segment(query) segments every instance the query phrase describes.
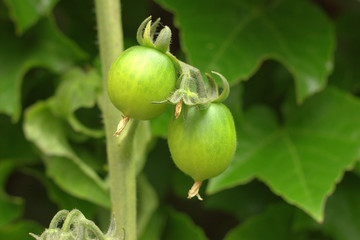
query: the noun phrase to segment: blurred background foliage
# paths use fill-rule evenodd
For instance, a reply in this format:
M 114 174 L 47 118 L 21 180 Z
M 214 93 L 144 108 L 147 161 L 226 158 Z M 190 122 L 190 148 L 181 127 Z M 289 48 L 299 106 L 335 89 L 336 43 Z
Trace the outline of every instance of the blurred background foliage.
M 230 96 L 226 103 L 233 113 L 236 122 L 238 139 L 237 153 L 232 164 L 223 174 L 208 182 L 202 190 L 205 200 L 201 202 L 184 198 L 193 181 L 179 171 L 172 162 L 166 141 L 167 126 L 172 110 L 150 122 L 151 130 L 141 128 L 142 144 L 139 151 L 138 172 L 138 235 L 140 240 L 173 239 L 247 239 L 360 240 L 360 168 L 358 163 L 360 144 L 360 30 L 360 2 L 355 0 L 269 0 L 210 0 L 175 1 L 165 0 L 121 0 L 125 48 L 134 45 L 137 26 L 148 16 L 161 17 L 163 25 L 169 25 L 174 33 L 171 50 L 179 59 L 185 59 L 203 72 L 218 71 L 227 77 L 232 86 Z M 94 220 L 103 230 L 108 227 L 110 206 L 104 133 L 98 98 L 102 86 L 93 1 L 47 0 L 0 0 L 0 239 L 30 239 L 29 232 L 40 234 L 58 210 L 78 208 L 88 218 Z

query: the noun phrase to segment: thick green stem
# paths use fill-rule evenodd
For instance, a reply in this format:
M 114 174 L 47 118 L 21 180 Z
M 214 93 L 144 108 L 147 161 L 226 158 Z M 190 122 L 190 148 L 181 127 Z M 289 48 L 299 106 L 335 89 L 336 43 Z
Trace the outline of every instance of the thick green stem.
M 121 236 L 122 229 L 125 229 L 127 240 L 136 240 L 136 197 L 135 166 L 131 153 L 135 130 L 137 124 L 134 122 L 124 129 L 124 136 L 119 139 L 112 136 L 121 117 L 121 113 L 113 106 L 108 97 L 107 93 L 107 76 L 110 66 L 123 50 L 123 43 L 120 4 L 120 0 L 95 0 L 98 34 L 102 67 L 103 81 L 103 92 L 99 102 L 102 110 L 104 121 L 106 134 L 107 154 L 110 178 L 110 189 L 112 205 L 112 212 L 116 220 L 116 236 Z

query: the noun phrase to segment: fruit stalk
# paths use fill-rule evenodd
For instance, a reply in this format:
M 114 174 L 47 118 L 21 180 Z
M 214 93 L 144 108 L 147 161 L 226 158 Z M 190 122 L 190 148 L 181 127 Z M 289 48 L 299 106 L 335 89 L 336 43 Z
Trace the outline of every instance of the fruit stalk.
M 99 104 L 101 108 L 104 120 L 106 135 L 107 155 L 109 167 L 110 185 L 110 190 L 112 206 L 112 212 L 116 221 L 116 231 L 115 236 L 120 237 L 123 228 L 126 231 L 126 240 L 136 240 L 136 181 L 135 166 L 131 151 L 137 122 L 130 122 L 129 126 L 123 131 L 123 136 L 118 139 L 112 136 L 121 117 L 121 113 L 113 106 L 108 97 L 106 92 L 107 88 L 107 76 L 111 65 L 123 50 L 123 41 L 121 20 L 120 1 L 116 0 L 95 0 L 96 13 L 99 43 L 102 67 L 103 89 L 101 96 L 99 98 Z

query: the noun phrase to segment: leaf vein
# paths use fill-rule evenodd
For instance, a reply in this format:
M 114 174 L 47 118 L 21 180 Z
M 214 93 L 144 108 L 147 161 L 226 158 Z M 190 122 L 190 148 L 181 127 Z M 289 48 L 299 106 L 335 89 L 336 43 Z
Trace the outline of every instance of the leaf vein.
M 250 15 L 248 15 L 242 19 L 242 21 L 237 24 L 233 30 L 224 39 L 224 40 L 215 53 L 209 63 L 205 69 L 210 69 L 214 64 L 217 61 L 223 56 L 225 52 L 236 38 L 247 25 L 251 22 L 258 17 L 260 12 L 259 9 L 254 9 L 253 11 L 248 14 Z
M 313 205 L 314 201 L 309 191 L 309 187 L 306 181 L 305 174 L 304 176 L 304 171 L 301 164 L 301 160 L 300 160 L 296 146 L 295 146 L 290 137 L 285 131 L 282 131 L 281 134 L 283 137 L 285 143 L 292 158 L 295 168 L 296 171 L 299 177 L 300 182 L 302 185 L 306 195 L 308 199 Z

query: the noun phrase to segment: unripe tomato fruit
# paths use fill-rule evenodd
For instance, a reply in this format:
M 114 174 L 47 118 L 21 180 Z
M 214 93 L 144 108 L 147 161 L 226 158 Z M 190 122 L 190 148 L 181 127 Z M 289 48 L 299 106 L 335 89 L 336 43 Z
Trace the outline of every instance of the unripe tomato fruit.
M 227 168 L 233 158 L 236 147 L 236 134 L 233 117 L 227 107 L 220 103 L 211 103 L 208 108 L 202 110 L 195 107 L 184 106 L 180 116 L 178 119 L 173 118 L 170 122 L 168 136 L 168 142 L 171 155 L 177 167 L 196 181 L 202 181 L 209 178 L 217 176 Z
M 128 49 L 119 56 L 112 65 L 109 71 L 108 78 L 108 93 L 112 102 L 125 116 L 140 120 L 146 120 L 154 118 L 164 112 L 167 106 L 166 104 L 154 104 L 150 102 L 162 101 L 166 99 L 173 91 L 175 87 L 177 76 L 175 68 L 169 57 L 163 53 L 153 48 L 141 46 L 136 46 Z

